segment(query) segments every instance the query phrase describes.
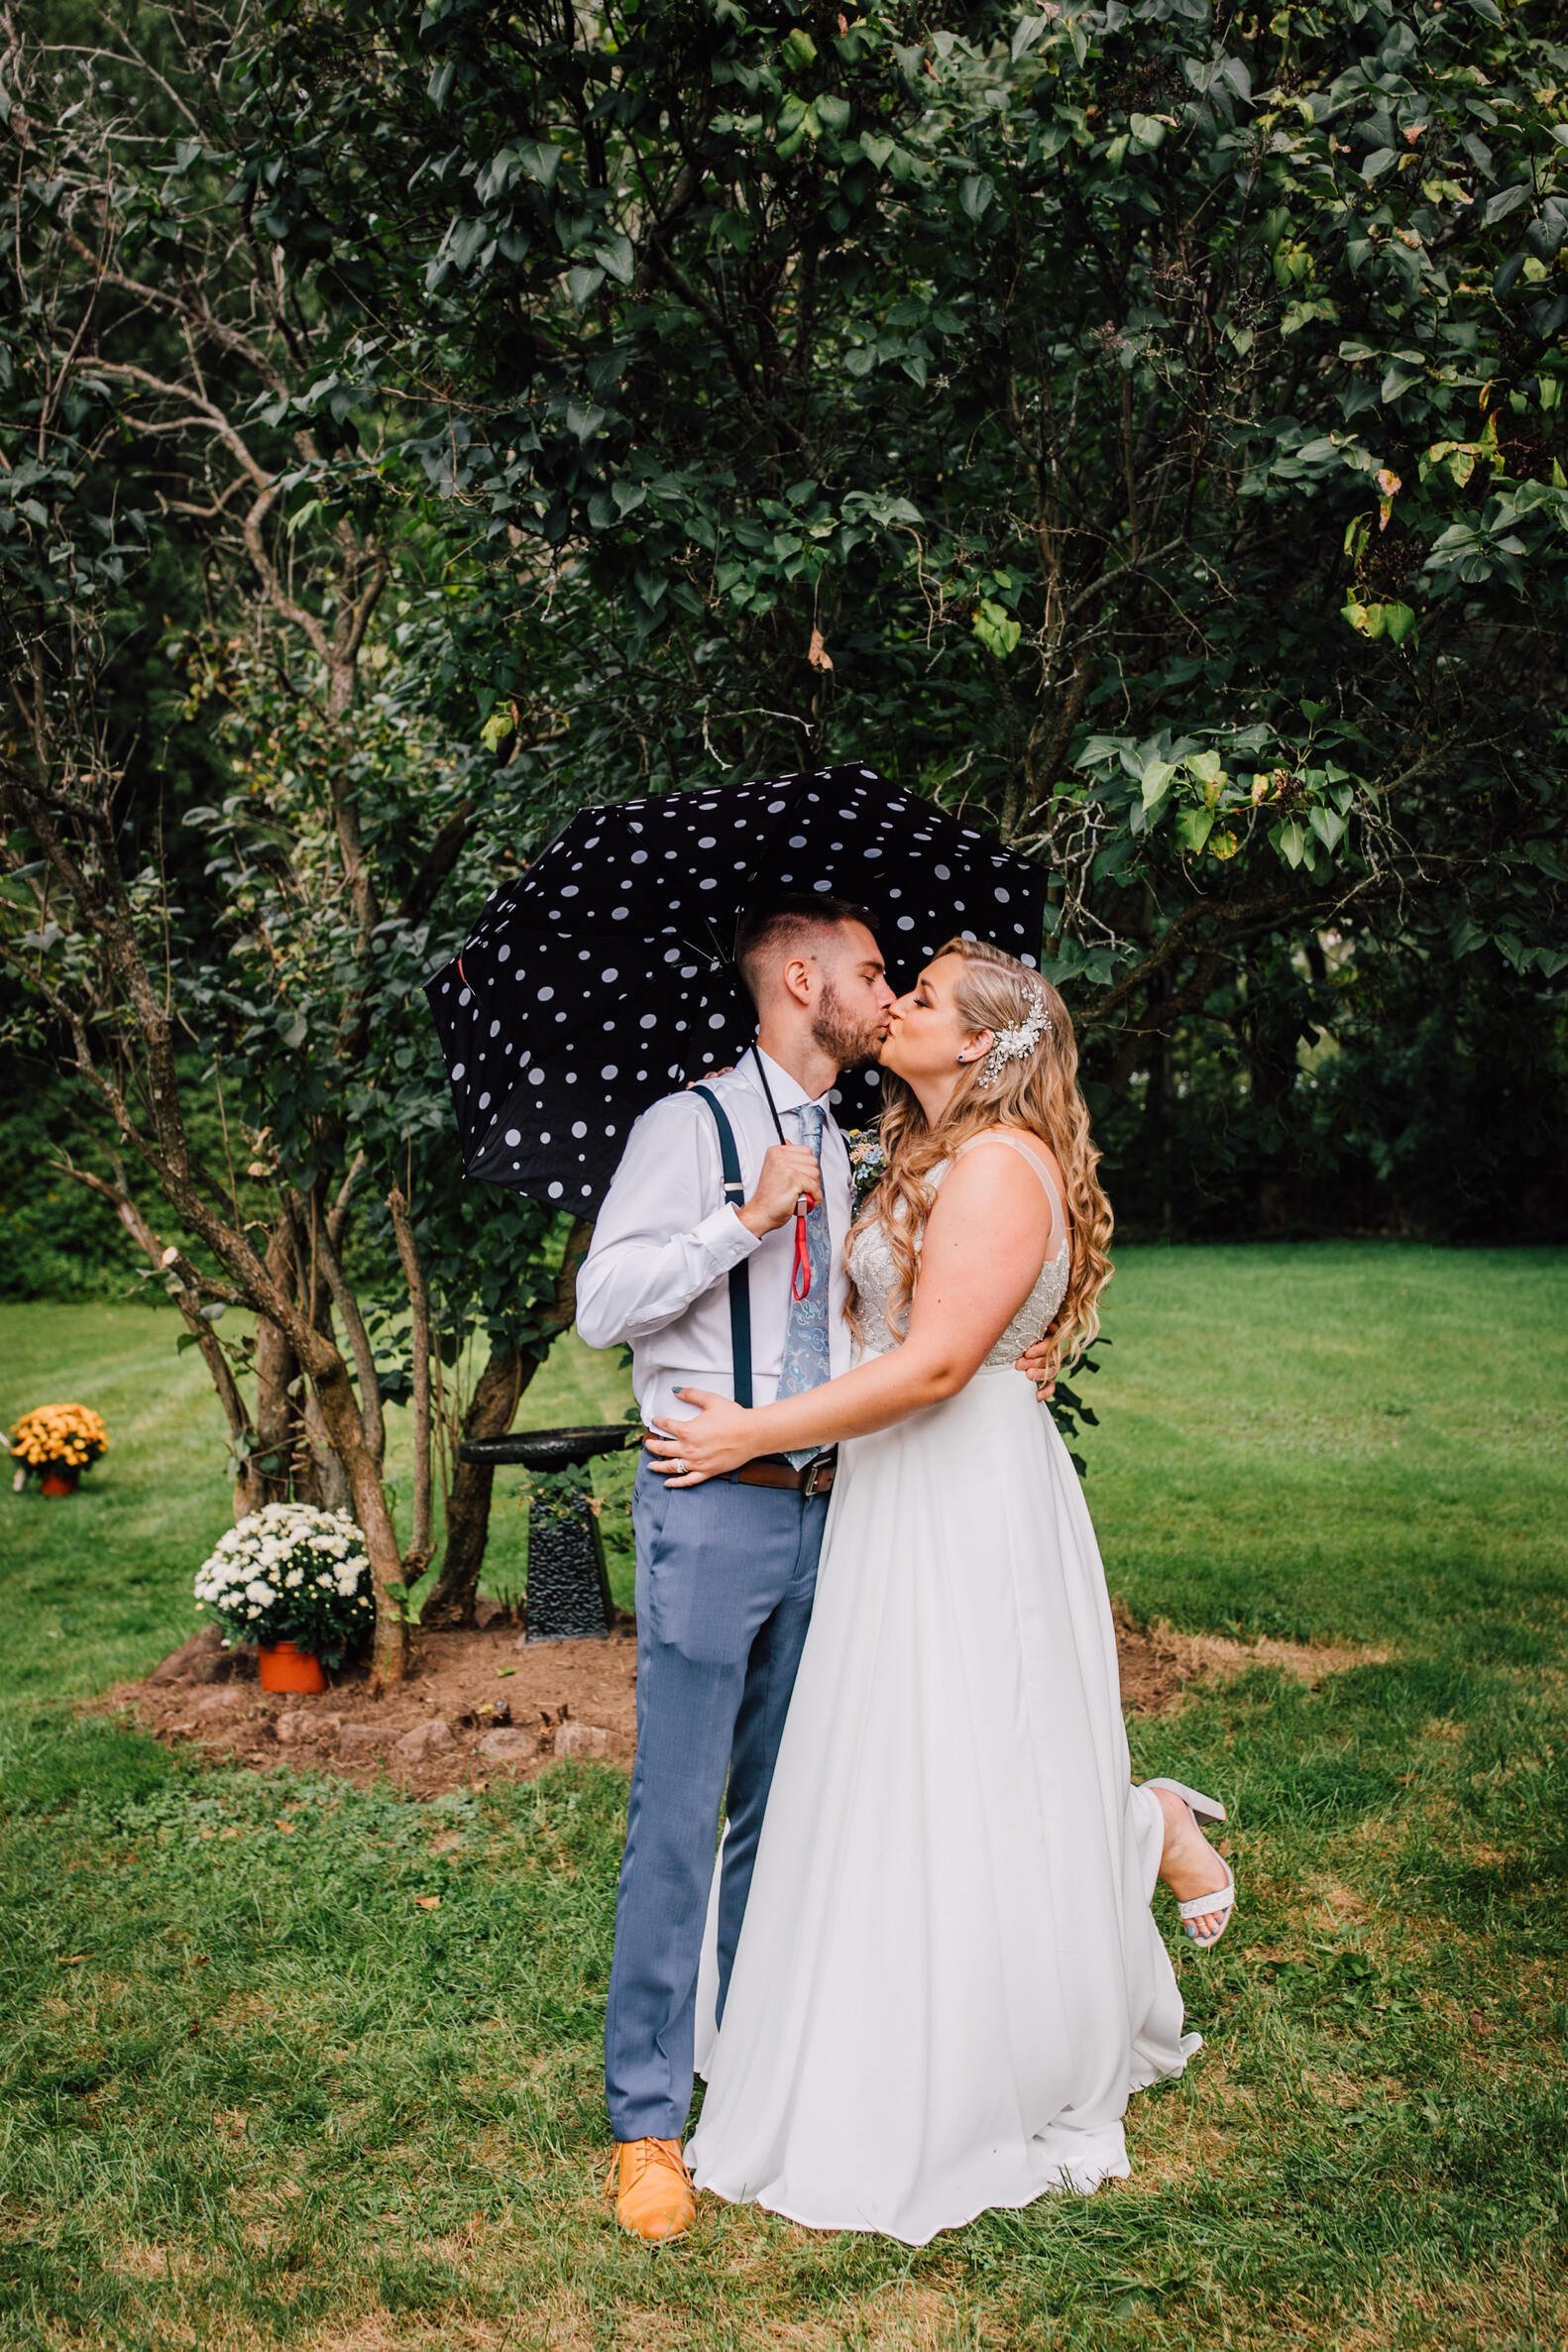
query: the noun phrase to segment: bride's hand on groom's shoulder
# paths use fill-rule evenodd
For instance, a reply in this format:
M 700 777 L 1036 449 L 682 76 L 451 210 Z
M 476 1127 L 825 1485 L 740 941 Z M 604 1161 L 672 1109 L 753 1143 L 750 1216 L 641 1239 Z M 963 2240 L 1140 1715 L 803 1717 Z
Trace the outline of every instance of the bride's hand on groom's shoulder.
M 649 1432 L 643 1440 L 652 1468 L 664 1476 L 670 1486 L 693 1486 L 741 1466 L 757 1450 L 749 1434 L 751 1414 L 728 1399 L 690 1387 L 675 1392 L 682 1404 L 693 1409 L 693 1418 L 672 1425 L 673 1433 Z

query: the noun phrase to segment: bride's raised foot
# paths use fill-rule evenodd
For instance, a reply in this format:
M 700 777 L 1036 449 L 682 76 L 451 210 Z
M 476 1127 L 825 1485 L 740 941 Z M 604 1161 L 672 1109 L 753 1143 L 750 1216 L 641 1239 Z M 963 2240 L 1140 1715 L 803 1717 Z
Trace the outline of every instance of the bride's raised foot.
M 1199 1825 L 1201 1819 L 1221 1824 L 1225 1818 L 1224 1806 L 1179 1782 L 1161 1778 L 1145 1783 L 1156 1793 L 1164 1816 L 1165 1840 L 1159 1874 L 1176 1898 L 1177 1912 L 1187 1936 L 1202 1950 L 1216 1944 L 1230 1922 L 1236 1899 L 1235 1877 L 1227 1861 L 1210 1846 Z

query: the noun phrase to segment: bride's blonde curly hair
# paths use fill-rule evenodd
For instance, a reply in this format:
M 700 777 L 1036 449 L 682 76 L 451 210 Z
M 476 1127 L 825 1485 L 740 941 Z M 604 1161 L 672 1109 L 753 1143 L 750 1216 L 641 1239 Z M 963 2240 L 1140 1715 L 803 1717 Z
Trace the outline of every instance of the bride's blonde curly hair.
M 1037 1135 L 1052 1150 L 1062 1171 L 1070 1225 L 1070 1268 L 1066 1294 L 1051 1329 L 1055 1366 L 1072 1364 L 1099 1332 L 1098 1296 L 1112 1273 L 1108 1249 L 1114 1223 L 1110 1205 L 1095 1174 L 1100 1155 L 1090 1136 L 1087 1109 L 1077 1083 L 1078 1053 L 1069 1015 L 1060 993 L 1041 975 L 989 942 L 954 937 L 937 952 L 961 961 L 952 1000 L 964 1026 L 997 1032 L 1023 1027 L 1042 1002 L 1050 1023 L 1029 1053 L 1002 1064 L 993 1084 L 980 1083 L 983 1061 L 966 1065 L 941 1123 L 931 1128 L 913 1091 L 890 1071 L 883 1074 L 879 1138 L 887 1165 L 856 1218 L 848 1242 L 868 1221 L 879 1218 L 886 1231 L 898 1278 L 890 1312 L 905 1323 L 917 1281 L 919 1239 L 936 1196 L 930 1174 L 971 1136 L 1002 1125 Z M 851 1279 L 848 1316 L 859 1331 L 859 1302 Z

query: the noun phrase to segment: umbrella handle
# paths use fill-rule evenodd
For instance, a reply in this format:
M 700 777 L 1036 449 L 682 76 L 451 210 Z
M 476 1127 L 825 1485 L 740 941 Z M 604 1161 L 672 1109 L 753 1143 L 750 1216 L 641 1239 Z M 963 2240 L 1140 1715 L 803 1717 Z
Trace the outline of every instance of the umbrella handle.
M 795 1246 L 791 1285 L 791 1295 L 797 1301 L 803 1301 L 810 1293 L 812 1278 L 806 1216 L 804 1212 L 798 1210 L 795 1222 Z

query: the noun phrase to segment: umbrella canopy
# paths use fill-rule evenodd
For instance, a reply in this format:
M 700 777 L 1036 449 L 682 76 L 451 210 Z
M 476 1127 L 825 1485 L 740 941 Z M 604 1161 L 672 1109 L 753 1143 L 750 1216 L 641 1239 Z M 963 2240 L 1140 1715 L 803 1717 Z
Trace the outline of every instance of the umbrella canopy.
M 732 787 L 607 805 L 579 813 L 523 876 L 493 896 L 459 955 L 425 984 L 447 1060 L 467 1174 L 590 1215 L 601 1201 L 634 1119 L 655 1099 L 708 1069 L 733 1064 L 754 1033 L 755 1017 L 730 955 L 740 914 L 774 894 L 840 894 L 867 907 L 896 987 L 905 988 L 946 938 L 960 932 L 988 939 L 1036 964 L 1044 921 L 1046 874 L 931 805 L 885 783 L 872 769 L 854 764 Z M 850 1126 L 874 1114 L 876 1071 L 843 1079 L 838 1115 Z

